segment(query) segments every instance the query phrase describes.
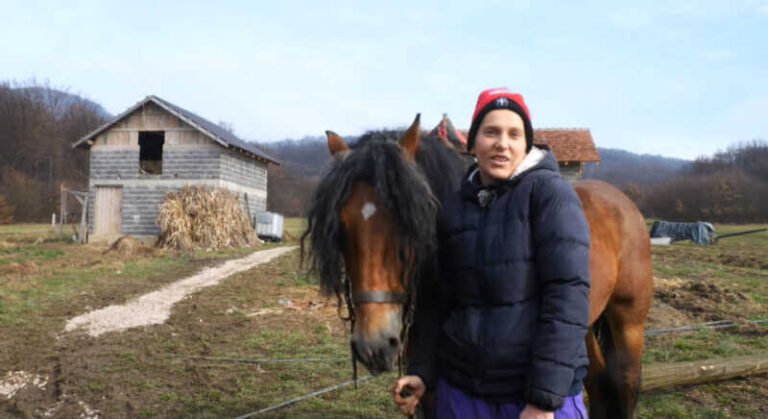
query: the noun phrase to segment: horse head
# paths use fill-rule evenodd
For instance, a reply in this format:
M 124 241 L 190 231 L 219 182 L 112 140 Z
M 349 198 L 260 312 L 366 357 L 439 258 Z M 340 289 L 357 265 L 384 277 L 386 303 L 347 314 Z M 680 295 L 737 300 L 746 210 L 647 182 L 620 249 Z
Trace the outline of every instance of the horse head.
M 353 357 L 361 362 L 373 373 L 391 370 L 404 347 L 415 301 L 415 277 L 425 259 L 434 249 L 434 224 L 437 202 L 424 175 L 414 161 L 419 147 L 419 115 L 397 141 L 390 141 L 385 138 L 364 138 L 351 148 L 335 133 L 327 131 L 328 147 L 334 158 L 330 168 L 318 185 L 308 219 L 308 227 L 302 238 L 302 250 L 305 238 L 310 237 L 312 269 L 318 274 L 322 289 L 346 302 L 352 324 L 351 346 Z

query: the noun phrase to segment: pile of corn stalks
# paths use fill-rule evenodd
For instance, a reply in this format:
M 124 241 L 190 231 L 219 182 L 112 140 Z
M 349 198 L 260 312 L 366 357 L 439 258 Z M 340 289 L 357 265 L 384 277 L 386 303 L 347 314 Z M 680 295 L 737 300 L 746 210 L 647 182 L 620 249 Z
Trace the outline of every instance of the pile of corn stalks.
M 161 247 L 179 249 L 211 249 L 244 247 L 260 243 L 247 216 L 242 208 L 238 197 L 227 190 L 185 186 L 181 191 L 167 193 L 160 207 L 157 222 L 161 229 L 156 246 Z

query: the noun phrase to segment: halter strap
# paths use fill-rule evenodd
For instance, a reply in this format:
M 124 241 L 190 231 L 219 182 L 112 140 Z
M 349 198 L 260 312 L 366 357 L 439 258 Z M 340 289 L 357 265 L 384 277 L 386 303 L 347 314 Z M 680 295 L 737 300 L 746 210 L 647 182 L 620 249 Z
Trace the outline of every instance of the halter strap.
M 352 300 L 353 304 L 374 303 L 404 303 L 406 300 L 406 293 L 403 291 L 391 291 L 377 290 L 375 291 L 358 291 L 352 293 Z

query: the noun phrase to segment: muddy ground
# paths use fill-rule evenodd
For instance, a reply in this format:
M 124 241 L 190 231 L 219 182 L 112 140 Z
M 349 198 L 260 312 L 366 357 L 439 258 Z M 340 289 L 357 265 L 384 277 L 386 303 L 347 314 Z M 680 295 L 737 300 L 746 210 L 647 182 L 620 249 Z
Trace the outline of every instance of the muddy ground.
M 76 246 L 59 243 L 18 243 L 0 240 L 0 382 L 28 382 L 8 398 L 0 394 L 0 417 L 201 417 L 235 417 L 350 379 L 347 325 L 339 320 L 335 299 L 320 296 L 312 279 L 301 274 L 297 252 L 234 276 L 216 286 L 201 291 L 176 304 L 167 323 L 92 337 L 83 332 L 63 333 L 67 319 L 99 307 L 122 302 L 194 273 L 205 266 L 247 253 L 197 254 L 158 253 L 135 255 L 104 254 L 106 247 Z M 647 329 L 674 327 L 725 319 L 741 323 L 742 327 L 667 334 L 647 338 L 644 362 L 669 362 L 749 354 L 768 350 L 768 328 L 748 321 L 768 317 L 768 234 L 713 248 L 700 248 L 685 244 L 653 249 L 656 291 Z M 639 417 L 768 417 L 768 376 L 762 375 L 710 384 L 659 390 L 642 395 Z M 398 417 L 386 390 L 394 375 L 387 375 L 273 412 L 265 417 Z M 316 359 L 302 362 L 273 362 L 278 359 Z

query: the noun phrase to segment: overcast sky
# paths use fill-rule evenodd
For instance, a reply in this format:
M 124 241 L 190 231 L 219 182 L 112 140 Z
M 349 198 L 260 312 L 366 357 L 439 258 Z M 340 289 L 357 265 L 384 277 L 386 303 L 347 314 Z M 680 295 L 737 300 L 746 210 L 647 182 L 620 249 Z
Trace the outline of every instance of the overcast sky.
M 23 82 L 33 78 L 94 100 L 116 115 L 151 93 L 217 122 L 226 121 L 245 140 L 267 141 L 322 135 L 327 128 L 343 134 L 358 134 L 370 128 L 406 126 L 419 111 L 424 125 L 434 126 L 445 111 L 460 128 L 468 128 L 477 94 L 484 88 L 506 86 L 525 95 L 535 127 L 588 127 L 598 146 L 684 158 L 713 153 L 741 140 L 768 139 L 768 0 L 643 1 L 634 6 L 619 6 L 613 1 L 408 1 L 368 2 L 216 1 L 152 2 L 62 1 L 1 1 L 4 18 L 0 30 L 0 80 Z

